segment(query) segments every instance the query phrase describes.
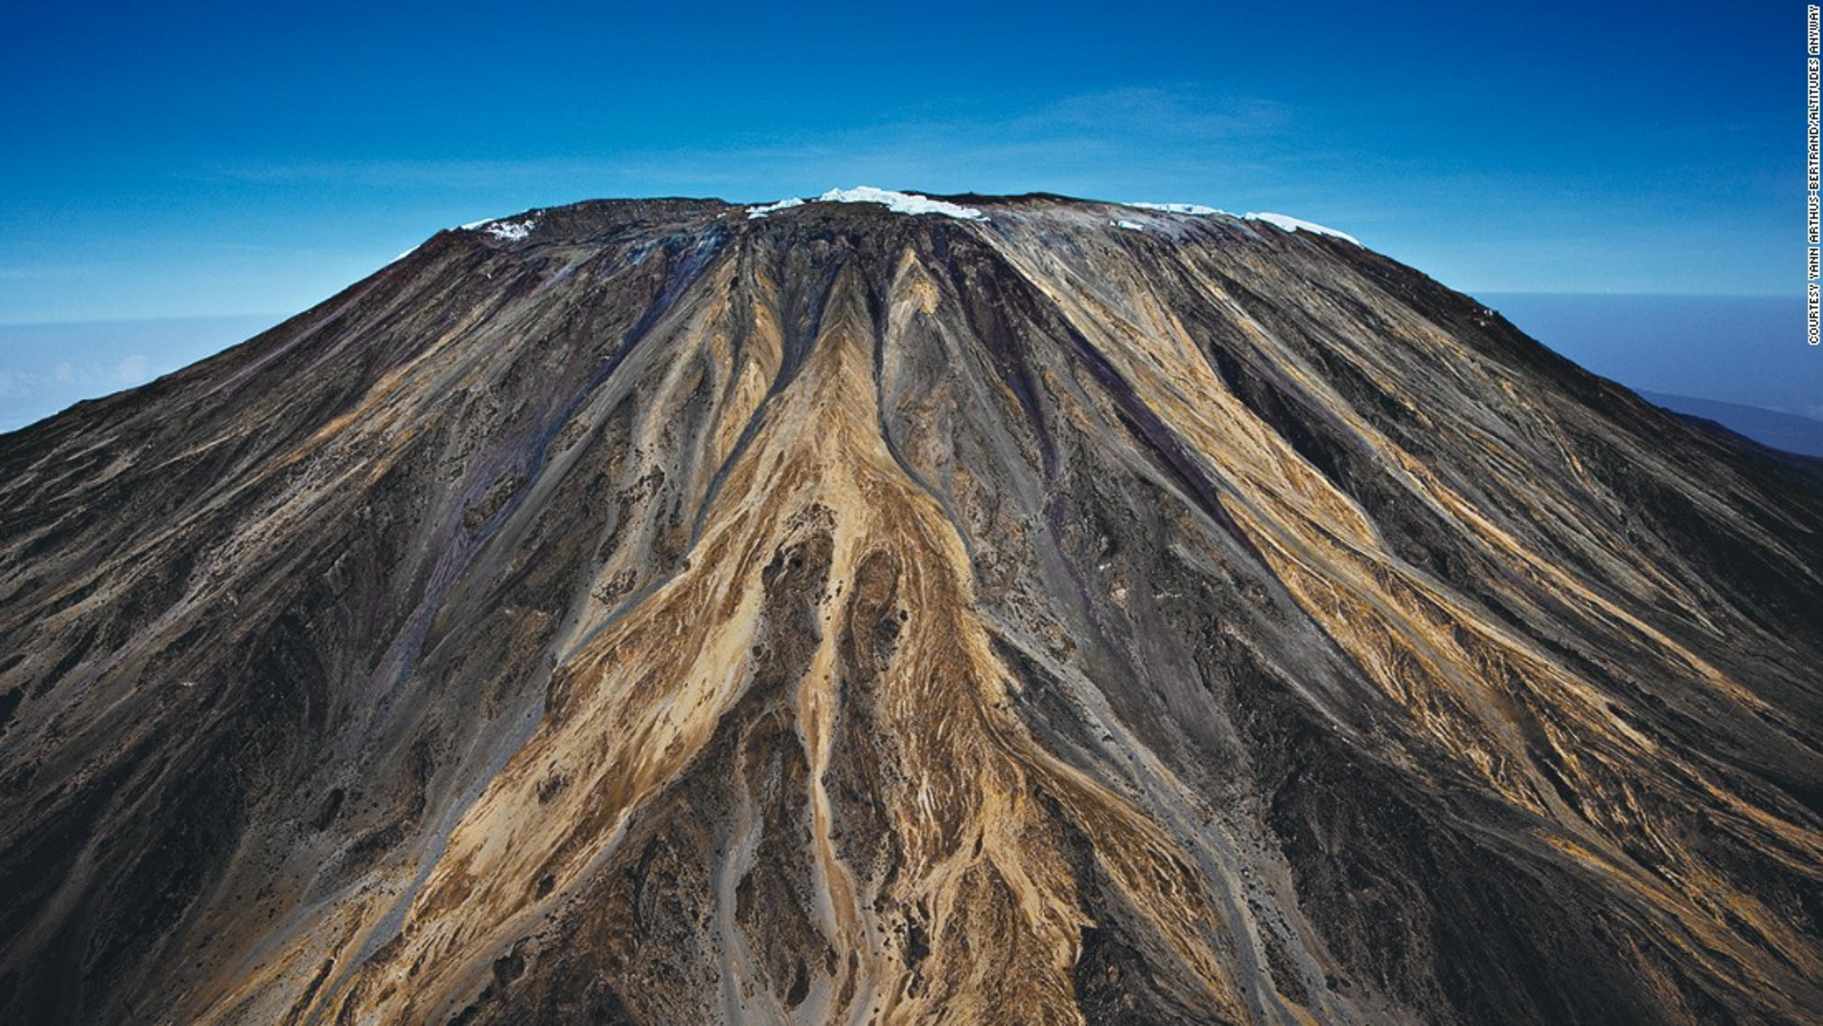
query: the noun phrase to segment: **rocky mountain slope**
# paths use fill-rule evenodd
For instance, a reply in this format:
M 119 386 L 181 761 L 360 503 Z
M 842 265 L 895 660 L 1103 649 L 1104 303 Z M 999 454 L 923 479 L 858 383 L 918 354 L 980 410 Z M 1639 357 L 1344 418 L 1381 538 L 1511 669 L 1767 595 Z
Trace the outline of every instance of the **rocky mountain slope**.
M 713 201 L 593 201 L 446 232 L 338 296 L 218 357 L 0 439 L 0 1020 L 34 1024 L 1103 1023 L 1816 1023 L 1823 1009 L 1823 472 L 1689 424 L 1548 353 L 1492 311 L 1344 238 L 1277 220 L 1035 197 L 951 197 L 934 207 L 818 201 L 754 211 Z

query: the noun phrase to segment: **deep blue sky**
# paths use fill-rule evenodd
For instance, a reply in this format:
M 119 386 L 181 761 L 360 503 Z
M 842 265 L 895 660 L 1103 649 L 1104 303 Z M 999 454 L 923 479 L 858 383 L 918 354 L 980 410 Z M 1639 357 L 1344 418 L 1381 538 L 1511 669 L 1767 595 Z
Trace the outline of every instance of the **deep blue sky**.
M 671 194 L 762 200 L 862 183 L 930 191 L 1055 191 L 1103 198 L 1196 201 L 1234 210 L 1277 210 L 1322 221 L 1467 290 L 1792 294 L 1801 281 L 1802 4 L 1417 5 L 1277 3 L 1222 9 L 1209 5 L 839 5 L 818 12 L 751 3 L 722 9 L 593 3 L 534 12 L 442 4 L 374 10 L 235 4 L 133 9 L 27 3 L 0 12 L 0 322 L 293 312 L 325 297 L 443 226 L 586 197 Z

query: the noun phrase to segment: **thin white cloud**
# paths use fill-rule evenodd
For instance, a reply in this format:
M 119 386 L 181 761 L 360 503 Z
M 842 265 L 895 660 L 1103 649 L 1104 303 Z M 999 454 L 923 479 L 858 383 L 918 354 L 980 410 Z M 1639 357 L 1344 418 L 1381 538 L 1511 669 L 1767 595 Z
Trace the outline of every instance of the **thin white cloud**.
M 117 383 L 125 388 L 148 381 L 150 375 L 150 362 L 144 354 L 131 354 L 119 360 L 114 369 L 114 376 Z
M 878 180 L 882 185 L 931 191 L 1113 188 L 1138 176 L 1157 182 L 1215 182 L 1264 173 L 1268 165 L 1222 144 L 1245 139 L 1254 151 L 1267 140 L 1287 139 L 1296 122 L 1292 109 L 1269 98 L 1212 94 L 1198 88 L 1143 86 L 1065 96 L 1007 116 L 904 118 L 846 129 L 735 139 L 725 146 L 653 148 L 586 156 L 498 160 L 307 161 L 233 165 L 214 169 L 215 176 L 258 184 L 330 183 L 375 188 L 569 190 L 551 200 L 661 192 L 729 192 L 728 200 L 753 201 L 777 197 L 745 194 L 759 183 L 781 183 L 780 196 L 795 190 L 810 195 L 843 181 Z

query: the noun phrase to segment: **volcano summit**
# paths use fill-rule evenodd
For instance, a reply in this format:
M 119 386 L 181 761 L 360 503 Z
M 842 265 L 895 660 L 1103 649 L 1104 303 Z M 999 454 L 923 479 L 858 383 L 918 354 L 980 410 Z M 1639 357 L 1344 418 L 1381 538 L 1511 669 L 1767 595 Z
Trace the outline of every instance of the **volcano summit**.
M 1823 466 L 1680 420 L 1559 358 L 1474 301 L 1319 225 L 1199 207 L 843 190 L 757 208 L 691 200 L 581 202 L 444 232 L 340 295 L 215 358 L 0 438 L 0 1019 L 39 1024 L 1311 1024 L 1823 1023 Z

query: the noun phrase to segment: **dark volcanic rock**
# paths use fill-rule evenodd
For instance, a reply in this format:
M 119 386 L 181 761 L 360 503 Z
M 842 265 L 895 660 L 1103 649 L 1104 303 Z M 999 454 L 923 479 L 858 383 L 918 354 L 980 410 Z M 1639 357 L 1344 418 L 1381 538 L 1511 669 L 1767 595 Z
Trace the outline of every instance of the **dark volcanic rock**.
M 1823 471 L 1676 418 L 1553 355 L 1471 300 L 1347 240 L 1259 223 L 1041 197 L 967 198 L 985 220 L 819 201 L 757 217 L 717 201 L 589 202 L 447 233 L 311 311 L 199 365 L 0 439 L 0 1020 L 25 1023 L 1431 1023 L 1786 1023 L 1823 1021 Z

